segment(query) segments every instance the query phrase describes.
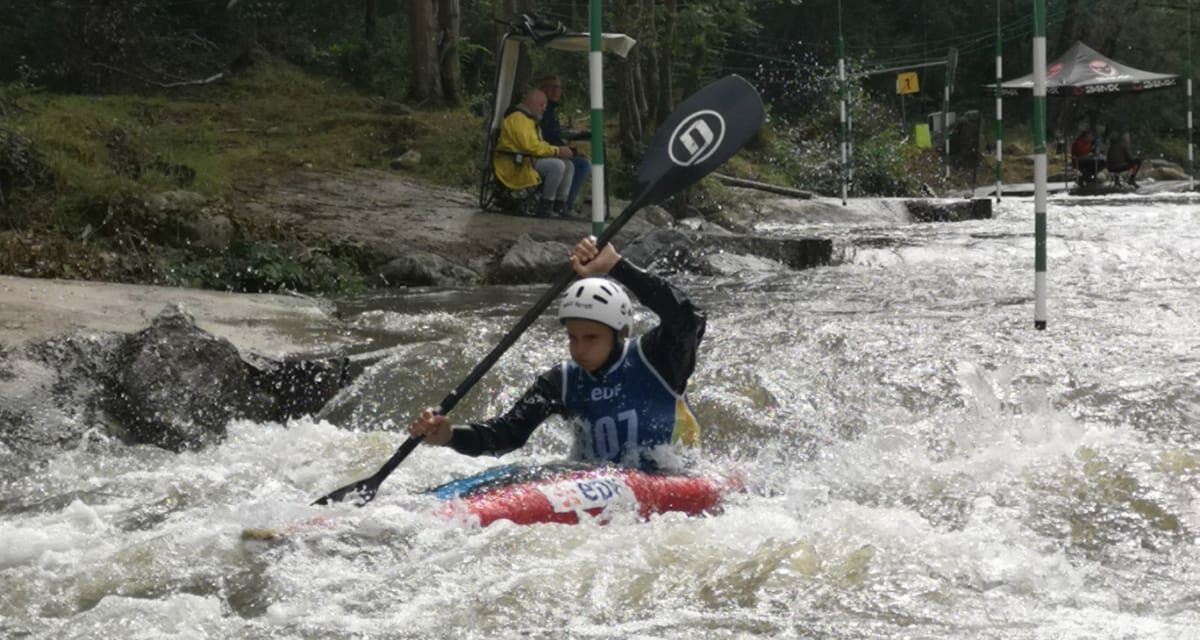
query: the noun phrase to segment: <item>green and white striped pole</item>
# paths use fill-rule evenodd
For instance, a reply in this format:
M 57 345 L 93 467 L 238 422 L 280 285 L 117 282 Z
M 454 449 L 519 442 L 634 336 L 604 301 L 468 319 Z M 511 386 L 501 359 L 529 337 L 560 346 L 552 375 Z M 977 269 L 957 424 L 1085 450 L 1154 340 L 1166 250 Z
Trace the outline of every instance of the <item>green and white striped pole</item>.
M 1000 202 L 1002 198 L 1003 120 L 1002 77 L 1003 70 L 1002 63 L 1001 9 L 999 0 L 997 0 L 996 5 L 997 16 L 996 21 L 995 62 L 996 94 L 996 133 L 995 156 L 996 203 Z
M 838 1 L 838 35 L 837 46 L 840 105 L 839 131 L 841 159 L 841 197 L 843 206 L 847 205 L 848 157 L 847 114 L 848 110 L 847 99 L 847 84 L 844 45 L 841 27 L 841 0 Z
M 1188 45 L 1187 64 L 1187 116 L 1188 138 L 1189 180 L 1189 191 L 1195 191 L 1195 163 L 1193 117 L 1193 82 L 1194 70 L 1192 56 L 1192 21 L 1191 0 L 1188 2 L 1187 35 Z
M 945 174 L 945 179 L 948 185 L 951 173 L 951 163 L 950 132 L 948 126 L 948 120 L 950 105 L 950 90 L 951 80 L 949 64 L 946 65 L 942 114 L 942 132 L 944 144 Z
M 593 167 L 591 179 L 592 199 L 592 233 L 598 237 L 603 233 L 605 225 L 605 166 L 603 100 L 602 15 L 602 0 L 589 0 L 590 17 L 589 24 L 590 41 L 589 62 L 589 89 L 591 112 L 591 158 Z
M 1034 325 L 1036 330 L 1045 330 L 1046 324 L 1047 219 L 1047 173 L 1048 167 L 1046 146 L 1046 0 L 1034 0 L 1034 26 L 1033 57 L 1034 79 L 1032 124 L 1034 137 L 1035 212 L 1035 300 Z
M 848 81 L 848 71 L 847 73 L 845 106 L 846 114 L 846 170 L 847 190 L 848 194 L 852 194 L 854 190 L 853 140 L 853 118 L 852 99 L 853 87 Z

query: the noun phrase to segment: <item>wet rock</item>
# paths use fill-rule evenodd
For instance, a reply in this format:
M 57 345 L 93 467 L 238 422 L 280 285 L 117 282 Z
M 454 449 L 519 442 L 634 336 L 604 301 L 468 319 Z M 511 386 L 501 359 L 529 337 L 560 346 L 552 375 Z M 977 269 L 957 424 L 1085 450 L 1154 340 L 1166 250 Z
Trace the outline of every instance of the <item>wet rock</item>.
M 481 280 L 479 274 L 472 270 L 452 263 L 438 255 L 422 251 L 413 251 L 390 260 L 379 271 L 380 278 L 386 286 L 453 286 L 478 284 Z
M 148 328 L 124 339 L 107 361 L 111 379 L 102 393 L 101 403 L 110 418 L 110 429 L 127 442 L 153 445 L 176 451 L 199 448 L 222 440 L 229 420 L 240 418 L 276 422 L 317 411 L 352 378 L 346 359 L 275 361 L 263 358 L 246 361 L 231 343 L 197 328 L 191 315 L 173 304 L 156 317 Z
M 699 232 L 683 229 L 655 229 L 639 237 L 632 243 L 621 250 L 622 255 L 633 263 L 646 268 L 664 269 L 669 271 L 680 270 L 696 270 L 698 266 L 696 255 L 698 248 Z
M 943 201 L 911 200 L 904 202 L 914 222 L 953 222 L 965 220 L 990 219 L 992 217 L 991 198 L 976 198 L 969 200 Z
M 361 363 L 353 368 L 348 359 L 338 358 L 319 360 L 292 359 L 280 361 L 259 358 L 248 361 L 252 367 L 250 379 L 254 395 L 262 404 L 244 407 L 246 416 L 261 420 L 283 421 L 288 419 L 320 412 L 324 406 L 364 368 Z
M 106 423 L 99 401 L 109 380 L 107 361 L 122 340 L 123 334 L 104 332 L 79 332 L 14 350 L 0 350 L 0 468 L 15 473 L 42 458 L 40 451 L 80 443 L 85 435 Z
M 162 312 L 148 328 L 131 336 L 115 355 L 116 380 L 106 399 L 106 408 L 121 428 L 121 434 L 127 441 L 152 444 L 172 450 L 199 448 L 224 438 L 226 424 L 237 415 L 236 408 L 263 403 L 267 399 L 246 397 L 246 392 L 252 388 L 249 370 L 232 343 L 197 329 L 192 317 L 177 306 L 172 306 Z
M 656 205 L 651 205 L 643 208 L 637 215 L 641 216 L 649 223 L 657 227 L 671 227 L 675 225 L 675 218 L 667 210 L 660 206 Z
M 563 273 L 572 247 L 562 242 L 551 241 L 541 242 L 536 241 L 528 234 L 522 234 L 511 248 L 504 255 L 492 279 L 497 283 L 508 284 L 521 284 L 553 281 Z

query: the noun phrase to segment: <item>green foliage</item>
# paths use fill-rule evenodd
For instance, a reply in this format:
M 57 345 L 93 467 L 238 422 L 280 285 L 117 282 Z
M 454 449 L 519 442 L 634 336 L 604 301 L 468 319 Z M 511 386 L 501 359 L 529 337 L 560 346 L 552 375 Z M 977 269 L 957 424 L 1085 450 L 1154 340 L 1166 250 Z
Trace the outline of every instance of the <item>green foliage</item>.
M 699 89 L 713 79 L 723 74 L 729 46 L 732 42 L 753 41 L 761 26 L 754 18 L 754 11 L 761 6 L 776 4 L 772 2 L 738 0 L 696 1 L 686 1 L 678 2 L 678 13 L 676 17 L 674 47 L 675 76 L 680 94 L 686 96 Z
M 303 291 L 351 292 L 365 289 L 365 280 L 349 257 L 302 249 L 290 250 L 273 243 L 261 241 L 240 241 L 233 244 L 228 251 L 219 255 L 199 258 L 186 252 L 174 251 L 166 253 L 159 266 L 167 283 L 202 288 L 254 293 L 275 292 L 286 290 Z
M 418 127 L 410 145 L 421 153 L 422 160 L 413 171 L 417 175 L 433 182 L 466 189 L 478 189 L 483 159 L 484 130 L 482 119 L 465 109 L 423 112 L 413 115 Z
M 0 228 L 15 231 L 3 243 L 12 250 L 1 264 L 4 272 L 43 276 L 104 278 L 108 280 L 192 284 L 230 290 L 345 290 L 364 286 L 354 257 L 308 251 L 284 235 L 233 216 L 237 234 L 232 251 L 218 256 L 185 245 L 177 219 L 151 210 L 146 203 L 152 194 L 184 188 L 212 201 L 240 200 L 261 176 L 303 168 L 383 167 L 393 146 L 414 145 L 418 124 L 386 102 L 350 92 L 336 82 L 308 75 L 294 67 L 264 59 L 230 82 L 176 97 L 122 94 L 86 96 L 7 91 L 0 98 L 6 117 L 0 125 L 0 172 L 7 204 L 0 212 Z M 462 123 L 450 122 L 443 127 L 459 136 Z
M 17 195 L 15 191 L 20 190 L 24 191 L 37 189 L 51 183 L 51 173 L 27 137 L 5 123 L 0 122 L 0 194 L 4 194 L 5 201 L 0 201 L 0 206 Z
M 329 38 L 314 47 L 311 57 L 305 61 L 307 68 L 342 79 L 359 89 L 392 99 L 401 97 L 409 83 L 408 44 L 405 31 L 408 27 L 400 14 L 378 19 L 373 34 L 369 37 L 360 32 L 342 32 L 341 37 Z

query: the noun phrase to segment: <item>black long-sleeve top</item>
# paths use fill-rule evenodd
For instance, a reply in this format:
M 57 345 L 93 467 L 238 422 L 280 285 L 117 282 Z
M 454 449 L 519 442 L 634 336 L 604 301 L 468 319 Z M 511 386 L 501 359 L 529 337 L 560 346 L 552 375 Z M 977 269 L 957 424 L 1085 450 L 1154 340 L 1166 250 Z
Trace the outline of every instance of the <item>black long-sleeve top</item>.
M 641 348 L 649 363 L 676 393 L 683 394 L 696 363 L 696 354 L 706 326 L 706 319 L 686 295 L 662 278 L 639 268 L 623 258 L 617 262 L 608 275 L 624 286 L 643 304 L 660 317 L 660 324 L 638 338 Z M 448 445 L 460 453 L 473 456 L 484 454 L 501 455 L 524 445 L 536 427 L 551 415 L 564 415 L 562 377 L 559 365 L 544 371 L 516 403 L 503 414 L 485 421 L 455 427 Z M 622 354 L 622 345 L 617 343 L 605 364 L 597 371 L 606 371 Z

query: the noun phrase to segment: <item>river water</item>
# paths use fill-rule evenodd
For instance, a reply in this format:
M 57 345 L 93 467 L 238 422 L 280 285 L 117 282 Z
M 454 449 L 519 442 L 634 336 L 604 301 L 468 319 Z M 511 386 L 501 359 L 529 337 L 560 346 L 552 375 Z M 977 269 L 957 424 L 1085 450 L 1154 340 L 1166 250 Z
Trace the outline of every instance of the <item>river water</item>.
M 1200 229 L 1200 203 L 1131 197 L 1079 203 L 1053 199 L 1050 209 L 1048 330 L 1033 330 L 1033 203 L 1013 197 L 998 205 L 993 219 L 949 224 L 906 225 L 886 202 L 837 224 L 772 226 L 764 234 L 834 237 L 838 264 L 800 272 L 762 271 L 727 277 L 680 276 L 677 281 L 706 308 L 710 320 L 691 394 L 713 463 L 742 470 L 751 487 L 711 518 L 662 516 L 643 523 L 620 517 L 607 524 L 478 527 L 432 516 L 415 495 L 420 489 L 497 464 L 423 446 L 387 480 L 378 498 L 365 508 L 305 506 L 323 493 L 372 473 L 404 439 L 396 427 L 453 388 L 542 292 L 540 287 L 417 292 L 340 301 L 357 334 L 393 350 L 319 416 L 281 424 L 234 423 L 223 445 L 183 455 L 121 445 L 96 435 L 25 477 L 4 476 L 0 506 L 0 636 L 50 638 L 1139 638 L 1185 638 L 1200 628 Z M 457 417 L 479 416 L 506 407 L 542 367 L 566 356 L 561 330 L 546 318 L 534 326 L 454 412 Z M 541 463 L 561 457 L 569 446 L 564 429 L 552 422 L 507 461 Z M 273 543 L 241 540 L 243 528 L 283 526 L 329 515 Z

